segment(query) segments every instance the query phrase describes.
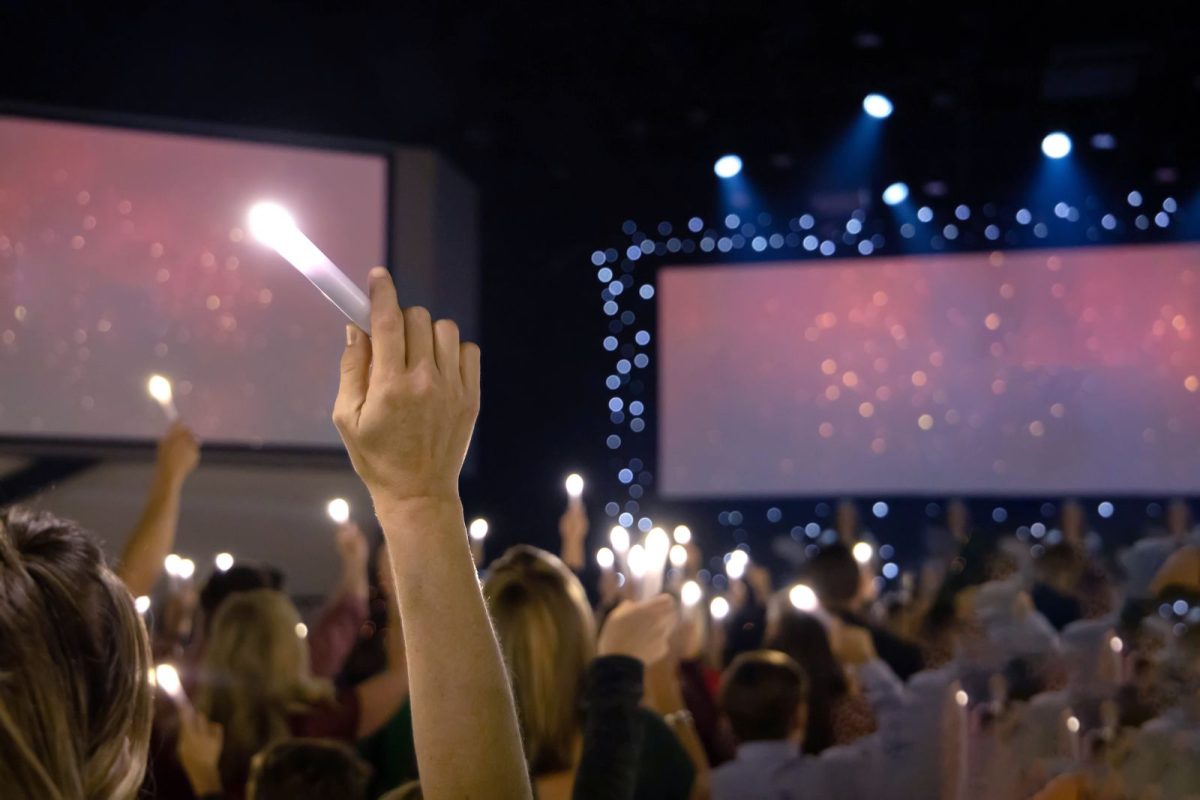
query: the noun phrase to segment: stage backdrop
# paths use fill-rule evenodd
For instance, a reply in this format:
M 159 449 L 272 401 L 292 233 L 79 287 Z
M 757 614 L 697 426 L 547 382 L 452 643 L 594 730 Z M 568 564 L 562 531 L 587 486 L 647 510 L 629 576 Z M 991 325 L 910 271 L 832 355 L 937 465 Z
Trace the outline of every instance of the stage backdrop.
M 174 380 L 177 404 L 187 421 L 206 439 L 245 444 L 332 445 L 338 441 L 328 418 L 344 339 L 344 319 L 296 270 L 247 234 L 245 212 L 256 200 L 273 199 L 288 205 L 309 237 L 362 286 L 371 266 L 386 263 L 388 160 L 384 154 L 346 152 L 14 118 L 0 118 L 0 436 L 38 436 L 80 439 L 141 439 L 158 435 L 164 419 L 145 391 L 148 375 L 159 372 Z
M 665 496 L 684 498 L 826 494 L 947 494 L 1196 493 L 1200 483 L 1200 244 L 1176 244 L 970 253 L 796 263 L 665 268 L 659 274 L 659 487 Z

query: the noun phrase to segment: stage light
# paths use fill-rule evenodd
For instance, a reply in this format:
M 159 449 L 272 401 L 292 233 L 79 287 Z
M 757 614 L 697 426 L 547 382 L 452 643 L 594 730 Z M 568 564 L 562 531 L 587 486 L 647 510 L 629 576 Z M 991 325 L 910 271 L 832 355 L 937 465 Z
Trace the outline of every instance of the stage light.
M 729 179 L 736 176 L 741 172 L 743 165 L 742 159 L 738 156 L 733 154 L 728 154 L 722 156 L 715 161 L 713 170 L 717 177 L 724 179 Z
M 1103 518 L 1107 519 L 1112 517 L 1115 511 L 1114 504 L 1108 501 L 1104 501 L 1098 504 L 1098 514 Z
M 895 206 L 905 201 L 909 195 L 909 188 L 904 182 L 896 182 L 889 185 L 884 191 L 882 195 L 883 202 L 889 206 Z
M 871 93 L 866 96 L 863 101 L 863 109 L 870 116 L 877 119 L 883 119 L 888 117 L 892 114 L 894 107 L 891 101 L 884 95 L 877 93 Z
M 883 576 L 888 579 L 895 579 L 899 573 L 899 568 L 897 564 L 889 562 L 889 563 L 884 564 L 881 571 Z
M 881 519 L 886 517 L 889 512 L 889 507 L 887 503 L 883 501 L 878 501 L 872 505 L 872 511 L 875 517 Z
M 1041 147 L 1044 155 L 1052 159 L 1060 159 L 1066 156 L 1071 152 L 1072 144 L 1070 137 L 1066 133 L 1056 131 L 1046 135 L 1043 139 Z

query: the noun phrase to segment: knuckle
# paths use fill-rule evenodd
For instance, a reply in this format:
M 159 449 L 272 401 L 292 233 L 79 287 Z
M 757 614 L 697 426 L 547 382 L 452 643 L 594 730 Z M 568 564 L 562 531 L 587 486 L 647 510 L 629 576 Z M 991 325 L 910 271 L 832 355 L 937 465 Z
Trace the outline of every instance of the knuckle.
M 405 316 L 410 316 L 419 321 L 431 319 L 431 315 L 428 309 L 422 306 L 414 306 L 404 310 Z
M 458 336 L 459 332 L 459 327 L 455 321 L 448 319 L 441 319 L 436 321 L 435 328 L 439 334 Z

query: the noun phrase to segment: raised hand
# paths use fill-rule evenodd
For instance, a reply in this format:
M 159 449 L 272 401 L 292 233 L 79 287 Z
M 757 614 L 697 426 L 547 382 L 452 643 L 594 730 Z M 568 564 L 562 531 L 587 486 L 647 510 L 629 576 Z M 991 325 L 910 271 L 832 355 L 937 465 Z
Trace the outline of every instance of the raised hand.
M 459 475 L 479 409 L 480 352 L 473 343 L 460 343 L 457 324 L 446 320 L 433 321 L 427 309 L 416 307 L 400 310 L 392 281 L 386 270 L 377 267 L 370 272 L 371 315 L 372 335 L 370 339 L 355 326 L 347 326 L 347 346 L 341 362 L 341 381 L 332 416 L 354 466 L 371 493 L 377 508 L 414 500 L 457 501 Z
M 197 467 L 200 457 L 200 447 L 198 441 L 190 429 L 182 421 L 175 421 L 168 429 L 158 443 L 157 450 L 156 468 L 161 473 L 181 483 Z
M 192 709 L 187 709 L 181 714 L 177 748 L 178 757 L 197 797 L 220 793 L 222 789 L 219 771 L 219 762 L 223 744 L 223 729 L 220 724 L 211 722 L 201 713 Z
M 670 640 L 676 625 L 676 615 L 674 602 L 670 595 L 660 594 L 650 599 L 638 602 L 626 601 L 617 606 L 607 617 L 598 638 L 597 655 L 622 655 L 640 660 L 647 666 L 657 663 L 667 656 L 670 648 Z

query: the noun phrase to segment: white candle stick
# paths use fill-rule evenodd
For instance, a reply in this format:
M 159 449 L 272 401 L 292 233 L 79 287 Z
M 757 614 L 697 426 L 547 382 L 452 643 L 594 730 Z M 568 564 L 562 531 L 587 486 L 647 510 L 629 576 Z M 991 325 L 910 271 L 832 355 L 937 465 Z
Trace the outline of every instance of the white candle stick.
M 1070 740 L 1071 756 L 1074 761 L 1078 762 L 1082 760 L 1082 745 L 1080 732 L 1081 724 L 1078 718 L 1073 715 L 1069 715 L 1066 720 L 1066 726 Z
M 969 785 L 969 759 L 970 737 L 969 710 L 969 697 L 966 691 L 959 689 L 955 693 L 955 702 L 957 707 L 959 734 L 959 743 L 957 785 L 956 795 L 959 800 L 967 800 Z
M 1110 648 L 1113 660 L 1113 682 L 1118 686 L 1123 685 L 1125 680 L 1124 671 L 1124 658 L 1123 654 L 1124 646 L 1123 640 L 1118 636 L 1113 635 L 1110 640 Z
M 483 518 L 476 518 L 468 525 L 468 532 L 471 544 L 472 554 L 475 562 L 477 566 L 483 563 L 485 553 L 484 544 L 489 531 L 489 524 L 487 520 Z
M 251 208 L 248 215 L 248 223 L 251 233 L 261 242 L 270 247 L 302 273 L 330 302 L 363 331 L 370 333 L 370 303 L 365 293 L 338 268 L 298 227 L 294 219 L 288 211 L 276 203 L 260 202 Z
M 643 585 L 644 597 L 651 597 L 658 594 L 662 591 L 665 568 L 669 555 L 670 545 L 670 538 L 662 528 L 653 528 L 647 535 L 645 539 L 645 549 L 647 566 L 645 581 Z
M 178 411 L 173 401 L 173 391 L 171 383 L 166 377 L 155 373 L 148 379 L 147 388 L 152 398 L 159 403 L 169 423 L 175 422 L 179 417 Z
M 330 500 L 326 507 L 327 513 L 331 520 L 340 525 L 346 523 L 350 517 L 350 507 L 347 501 L 342 498 L 335 498 Z
M 569 498 L 569 502 L 573 504 L 580 503 L 584 489 L 584 480 L 580 474 L 572 473 L 565 478 L 565 488 Z

